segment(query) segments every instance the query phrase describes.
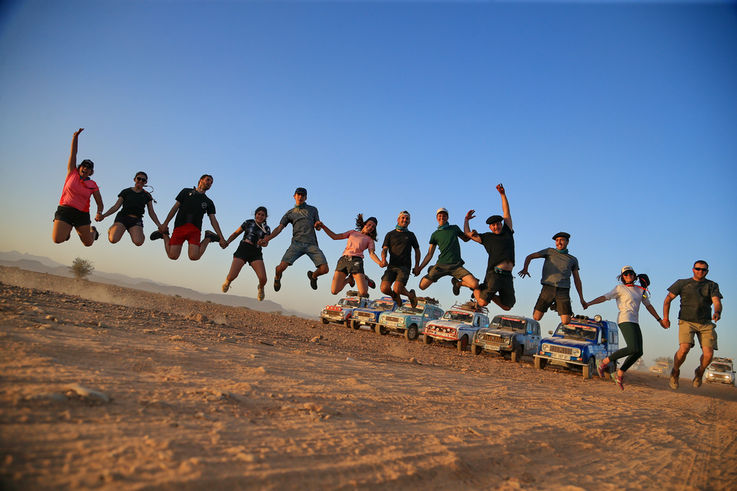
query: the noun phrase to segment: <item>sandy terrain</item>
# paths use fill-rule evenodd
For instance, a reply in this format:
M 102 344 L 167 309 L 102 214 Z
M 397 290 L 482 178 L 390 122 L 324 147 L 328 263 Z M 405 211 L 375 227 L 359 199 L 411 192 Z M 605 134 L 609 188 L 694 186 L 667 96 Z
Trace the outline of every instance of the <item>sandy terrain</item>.
M 517 364 L 487 355 L 461 354 L 449 346 L 429 345 L 294 317 L 286 317 L 0 267 L 0 487 L 14 489 L 60 488 L 293 489 L 379 488 L 386 489 L 737 489 L 737 388 L 707 384 L 695 390 L 684 377 L 680 391 L 670 391 L 665 379 L 633 371 L 623 393 L 611 381 L 587 380 L 572 372 L 533 369 L 530 359 Z

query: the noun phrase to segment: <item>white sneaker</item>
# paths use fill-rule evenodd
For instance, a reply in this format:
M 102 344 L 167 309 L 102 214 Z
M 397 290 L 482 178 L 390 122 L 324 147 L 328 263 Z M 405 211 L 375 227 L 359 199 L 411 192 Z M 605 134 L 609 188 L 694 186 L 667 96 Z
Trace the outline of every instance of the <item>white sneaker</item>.
M 263 301 L 265 297 L 264 288 L 262 287 L 258 287 L 258 292 L 257 297 L 258 301 Z

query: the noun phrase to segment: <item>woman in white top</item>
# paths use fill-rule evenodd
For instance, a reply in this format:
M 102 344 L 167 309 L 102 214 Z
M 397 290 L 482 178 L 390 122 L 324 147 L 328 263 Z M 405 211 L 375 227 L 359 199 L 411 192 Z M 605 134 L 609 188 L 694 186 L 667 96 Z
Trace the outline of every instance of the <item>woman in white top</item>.
M 662 326 L 662 320 L 650 302 L 647 288 L 651 282 L 645 273 L 637 276 L 631 266 L 624 266 L 618 278 L 622 282 L 607 294 L 600 296 L 589 302 L 584 302 L 584 308 L 612 299 L 616 299 L 619 311 L 618 320 L 618 326 L 628 346 L 618 350 L 603 360 L 598 367 L 598 375 L 603 378 L 605 369 L 610 363 L 614 362 L 616 368 L 616 360 L 627 357 L 618 371 L 615 380 L 620 389 L 624 390 L 623 381 L 624 373 L 643 355 L 642 342 L 642 335 L 639 323 L 639 309 L 641 302 Z M 640 285 L 635 285 L 636 278 L 640 280 Z

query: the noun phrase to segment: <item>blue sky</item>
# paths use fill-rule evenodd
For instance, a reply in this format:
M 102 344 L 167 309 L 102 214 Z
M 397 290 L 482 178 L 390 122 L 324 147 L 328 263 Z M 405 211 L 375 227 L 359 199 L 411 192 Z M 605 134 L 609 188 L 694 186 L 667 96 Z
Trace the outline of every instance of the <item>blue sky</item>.
M 580 261 L 585 297 L 591 299 L 610 290 L 622 264 L 651 275 L 654 303 L 660 312 L 666 289 L 675 279 L 689 277 L 694 259 L 705 258 L 725 297 L 725 313 L 718 330 L 722 355 L 737 356 L 737 342 L 730 299 L 737 283 L 734 230 L 737 147 L 737 12 L 736 3 L 442 2 L 338 2 L 30 1 L 4 3 L 0 12 L 0 165 L 14 183 L 4 189 L 0 248 L 47 256 L 68 265 L 77 255 L 92 260 L 99 270 L 129 274 L 209 292 L 219 291 L 235 249 L 210 248 L 200 262 L 167 260 L 160 241 L 136 248 L 126 239 L 114 246 L 102 240 L 87 249 L 76 239 L 62 245 L 51 243 L 51 220 L 61 192 L 72 132 L 84 126 L 78 158 L 92 158 L 107 209 L 140 169 L 148 172 L 162 220 L 182 187 L 194 186 L 202 173 L 214 174 L 211 196 L 226 236 L 260 205 L 268 206 L 272 228 L 291 205 L 294 187 L 304 186 L 323 219 L 335 232 L 351 229 L 356 212 L 378 216 L 380 238 L 393 227 L 399 210 L 408 209 L 424 255 L 438 206 L 450 209 L 450 221 L 461 226 L 466 210 L 477 209 L 476 228 L 484 229 L 484 218 L 501 210 L 495 183 L 505 183 L 515 224 L 518 270 L 527 254 L 554 245 L 551 236 L 562 229 L 572 234 L 570 250 Z M 288 246 L 291 230 L 285 231 L 264 250 L 269 282 L 266 298 L 311 315 L 330 302 L 329 279 L 345 244 L 319 235 L 331 272 L 313 293 L 303 273 L 313 265 L 305 256 L 286 272 L 281 293 L 271 291 L 273 269 Z M 664 331 L 642 310 L 646 359 L 675 352 L 676 330 Z M 530 315 L 537 296 L 542 260 L 532 265 L 532 278 L 515 281 L 518 301 L 512 313 Z M 461 248 L 469 270 L 482 277 L 487 259 L 479 244 L 468 243 Z M 256 276 L 245 268 L 231 292 L 255 297 Z M 448 308 L 453 301 L 449 281 L 442 281 L 426 291 Z M 592 309 L 614 320 L 617 306 L 610 302 Z M 554 328 L 558 317 L 549 312 L 543 320 L 545 330 Z M 367 273 L 377 281 L 383 273 L 369 260 Z M 104 231 L 113 223 L 111 216 L 99 227 Z

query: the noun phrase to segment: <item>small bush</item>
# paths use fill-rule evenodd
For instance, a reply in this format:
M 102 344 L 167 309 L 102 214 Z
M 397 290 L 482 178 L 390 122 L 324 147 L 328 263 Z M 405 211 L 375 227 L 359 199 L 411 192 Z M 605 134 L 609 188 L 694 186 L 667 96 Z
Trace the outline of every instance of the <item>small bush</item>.
M 78 279 L 84 279 L 88 276 L 94 271 L 94 267 L 90 261 L 78 257 L 74 259 L 71 267 L 69 268 L 72 273 Z

